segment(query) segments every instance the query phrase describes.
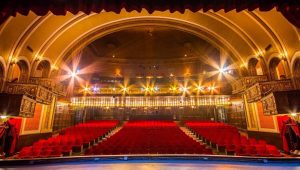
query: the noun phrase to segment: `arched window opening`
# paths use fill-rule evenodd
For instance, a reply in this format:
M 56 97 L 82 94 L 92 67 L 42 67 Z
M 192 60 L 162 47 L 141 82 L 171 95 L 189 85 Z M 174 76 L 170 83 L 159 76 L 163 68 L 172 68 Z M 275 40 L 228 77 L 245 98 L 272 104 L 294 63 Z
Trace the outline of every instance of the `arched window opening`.
M 4 81 L 5 72 L 4 67 L 2 63 L 0 63 L 0 87 L 1 87 Z
M 293 67 L 294 71 L 293 69 L 294 75 L 295 78 L 300 78 L 300 58 L 298 58 L 298 60 L 297 58 Z
M 33 77 L 38 77 L 47 78 L 49 75 L 51 67 L 49 62 L 45 60 L 43 61 L 41 61 L 38 65 L 36 69 L 33 74 Z
M 261 61 L 255 58 L 253 58 L 249 60 L 248 68 L 249 72 L 250 75 L 252 76 L 259 75 L 263 75 L 263 71 Z
M 26 62 L 22 60 L 19 61 L 15 64 L 11 67 L 13 67 L 12 70 L 12 75 L 10 81 L 13 82 L 25 83 L 26 82 L 28 77 L 29 69 Z
M 273 58 L 270 63 L 270 75 L 272 80 L 279 80 L 286 79 L 286 74 L 284 68 L 284 61 L 279 59 L 280 58 Z

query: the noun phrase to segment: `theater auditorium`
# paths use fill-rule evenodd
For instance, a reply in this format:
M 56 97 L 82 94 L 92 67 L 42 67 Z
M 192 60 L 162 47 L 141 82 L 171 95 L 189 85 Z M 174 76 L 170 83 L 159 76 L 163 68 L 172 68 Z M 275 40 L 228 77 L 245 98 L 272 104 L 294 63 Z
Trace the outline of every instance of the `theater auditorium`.
M 196 169 L 295 169 L 300 163 L 300 1 L 296 0 L 153 0 L 86 0 L 1 0 L 0 5 L 0 168 L 15 169 L 100 169 L 108 170 L 119 169 L 163 170 Z

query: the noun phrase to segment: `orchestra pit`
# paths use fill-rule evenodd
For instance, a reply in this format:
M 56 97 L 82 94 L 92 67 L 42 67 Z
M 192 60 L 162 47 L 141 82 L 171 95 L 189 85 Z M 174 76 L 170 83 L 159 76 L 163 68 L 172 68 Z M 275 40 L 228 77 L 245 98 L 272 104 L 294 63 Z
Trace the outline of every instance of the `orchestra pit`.
M 0 168 L 9 169 L 100 169 L 108 170 L 117 169 L 161 170 L 228 169 L 297 169 L 300 164 L 300 2 L 296 0 L 191 0 L 185 1 L 175 0 L 153 1 L 139 0 L 95 0 L 89 1 L 69 0 L 1 0 L 0 5 Z

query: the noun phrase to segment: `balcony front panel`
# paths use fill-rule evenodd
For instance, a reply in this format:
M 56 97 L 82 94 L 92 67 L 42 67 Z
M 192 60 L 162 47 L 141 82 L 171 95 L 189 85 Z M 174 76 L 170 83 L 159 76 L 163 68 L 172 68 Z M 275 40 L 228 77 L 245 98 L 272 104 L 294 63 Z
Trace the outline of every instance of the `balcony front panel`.
M 4 92 L 12 94 L 23 94 L 29 96 L 33 98 L 40 103 L 49 104 L 52 102 L 53 94 L 50 90 L 46 89 L 46 88 L 39 85 L 32 84 L 28 84 L 22 83 L 23 84 L 17 83 L 7 83 L 5 88 L 4 91 Z
M 267 81 L 267 76 L 261 75 L 259 76 L 255 76 L 243 77 L 231 83 L 233 89 L 232 93 L 235 94 L 244 92 L 245 90 L 254 84 L 258 82 L 263 82 Z
M 247 102 L 254 102 L 259 100 L 263 97 L 271 93 L 272 92 L 281 91 L 285 91 L 292 90 L 294 89 L 292 81 L 289 79 L 285 79 L 287 80 L 280 80 L 264 82 L 260 82 L 253 85 L 249 88 L 246 91 Z

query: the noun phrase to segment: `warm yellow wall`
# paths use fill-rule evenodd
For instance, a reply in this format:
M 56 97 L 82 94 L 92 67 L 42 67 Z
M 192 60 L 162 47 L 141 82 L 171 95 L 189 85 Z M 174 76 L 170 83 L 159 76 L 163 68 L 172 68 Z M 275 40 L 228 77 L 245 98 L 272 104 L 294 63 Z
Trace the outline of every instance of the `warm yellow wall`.
M 86 15 L 82 13 L 75 15 L 69 13 L 65 16 L 55 16 L 50 13 L 42 17 L 38 17 L 31 13 L 27 16 L 22 16 L 12 17 L 0 26 L 0 55 L 7 59 L 9 55 L 22 56 L 26 56 L 31 62 L 36 53 L 40 53 L 54 61 L 59 57 L 64 54 L 75 39 L 82 36 L 82 38 L 91 33 L 97 27 L 103 27 L 109 24 L 114 24 L 122 21 L 134 19 L 142 17 L 145 19 L 149 18 L 156 19 L 169 19 L 178 21 L 184 23 L 188 23 L 192 26 L 196 26 L 204 31 L 203 36 L 212 41 L 217 38 L 220 46 L 226 47 L 238 57 L 246 58 L 255 54 L 258 50 L 262 50 L 270 43 L 273 47 L 269 53 L 280 53 L 286 49 L 288 57 L 291 57 L 294 53 L 300 49 L 299 36 L 299 30 L 290 24 L 280 13 L 275 10 L 265 12 L 253 11 L 255 12 L 244 11 L 237 13 L 234 11 L 226 12 L 222 11 L 214 12 L 210 11 L 205 13 L 199 12 L 194 13 L 187 11 L 185 14 L 164 12 L 156 12 L 149 14 L 144 11 L 140 13 L 134 11 L 130 13 L 123 11 L 119 14 L 108 12 L 104 12 L 97 14 Z M 25 49 L 29 45 L 34 51 L 33 53 Z

